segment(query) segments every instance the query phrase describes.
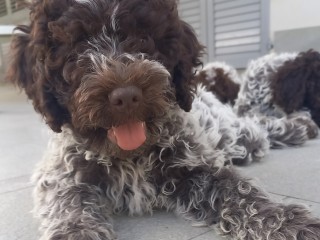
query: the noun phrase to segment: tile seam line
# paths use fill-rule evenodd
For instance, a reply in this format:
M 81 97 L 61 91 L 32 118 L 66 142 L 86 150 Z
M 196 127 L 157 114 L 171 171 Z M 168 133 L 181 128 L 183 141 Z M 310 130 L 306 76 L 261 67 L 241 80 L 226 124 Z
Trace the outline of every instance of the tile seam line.
M 27 178 L 25 177 L 31 178 L 31 174 L 29 174 L 27 175 L 18 176 L 14 177 L 10 177 L 5 179 L 1 179 L 0 181 L 0 185 L 3 181 L 4 182 L 12 180 L 15 180 L 21 178 Z
M 291 196 L 286 195 L 273 192 L 268 191 L 270 192 L 269 193 L 280 196 L 284 197 L 291 198 L 299 200 L 307 201 L 313 203 L 320 204 L 320 202 L 319 202 L 312 200 L 302 198 Z
M 204 235 L 209 232 L 213 231 L 213 229 L 210 229 L 198 235 L 187 239 L 188 240 L 193 240 L 203 235 Z
M 34 187 L 34 185 L 30 185 L 32 186 L 28 186 L 21 188 L 16 188 L 18 189 L 2 192 L 0 192 L 0 195 L 2 195 L 18 192 L 24 190 L 29 189 Z

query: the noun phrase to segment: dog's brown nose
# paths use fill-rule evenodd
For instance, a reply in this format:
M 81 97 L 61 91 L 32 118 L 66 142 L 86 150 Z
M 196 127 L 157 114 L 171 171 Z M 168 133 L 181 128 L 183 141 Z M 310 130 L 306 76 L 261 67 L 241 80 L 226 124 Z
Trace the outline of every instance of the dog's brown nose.
M 111 104 L 112 107 L 116 110 L 121 112 L 133 110 L 137 108 L 140 104 L 142 100 L 142 90 L 137 87 L 133 86 L 126 86 L 128 87 L 117 88 L 112 91 L 109 95 L 109 100 Z

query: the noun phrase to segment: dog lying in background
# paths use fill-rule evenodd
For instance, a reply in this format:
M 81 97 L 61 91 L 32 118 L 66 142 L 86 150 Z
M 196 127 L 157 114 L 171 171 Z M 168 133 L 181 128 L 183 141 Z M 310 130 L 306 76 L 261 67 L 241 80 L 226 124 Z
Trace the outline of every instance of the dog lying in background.
M 256 116 L 260 125 L 268 132 L 272 148 L 279 148 L 285 146 L 293 146 L 302 145 L 307 139 L 315 138 L 318 134 L 318 128 L 310 116 L 307 106 L 295 109 L 294 112 L 285 111 L 285 107 L 272 101 L 278 93 L 277 87 L 271 87 L 271 81 L 280 83 L 282 81 L 280 76 L 282 67 L 287 68 L 284 64 L 291 64 L 287 60 L 294 59 L 299 56 L 295 53 L 291 54 L 284 53 L 279 55 L 271 54 L 250 62 L 244 74 L 240 77 L 234 68 L 224 63 L 215 62 L 207 64 L 196 76 L 196 81 L 206 86 L 206 89 L 215 94 L 222 102 L 227 103 L 233 106 L 238 116 Z M 308 61 L 317 64 L 317 58 L 310 59 L 310 56 Z M 311 72 L 299 65 L 300 71 Z M 306 52 L 299 55 L 307 54 Z M 220 89 L 228 89 L 223 91 Z
M 275 144 L 275 146 L 281 146 L 283 142 L 286 145 L 299 145 L 308 139 L 314 138 L 318 135 L 316 98 L 317 99 L 320 93 L 316 91 L 317 86 L 320 85 L 320 75 L 318 71 L 320 64 L 320 54 L 312 50 L 298 54 L 294 53 L 270 54 L 256 60 L 250 62 L 243 76 L 243 81 L 235 105 L 235 110 L 239 116 L 255 114 L 260 114 L 269 118 L 280 119 L 285 119 L 282 121 L 276 120 L 278 124 L 276 127 L 271 124 L 267 124 L 266 127 L 273 135 L 280 131 L 283 135 Z
M 162 207 L 195 221 L 203 221 L 210 226 L 215 224 L 221 234 L 234 239 L 292 239 L 303 240 L 320 239 L 320 220 L 314 217 L 302 206 L 293 204 L 287 205 L 277 203 L 268 198 L 267 194 L 244 178 L 228 163 L 234 159 L 245 157 L 247 150 L 240 138 L 241 123 L 228 117 L 233 113 L 216 105 L 214 96 L 200 88 L 196 89 L 191 85 L 194 69 L 199 66 L 202 49 L 192 29 L 179 18 L 175 0 L 34 0 L 31 4 L 30 24 L 17 27 L 22 32 L 14 36 L 12 48 L 12 61 L 9 68 L 8 79 L 24 89 L 34 106 L 54 132 L 46 154 L 33 177 L 36 186 L 34 195 L 36 215 L 40 218 L 41 240 L 104 240 L 117 239 L 112 222 L 112 215 L 125 212 L 131 215 L 150 213 L 154 207 Z

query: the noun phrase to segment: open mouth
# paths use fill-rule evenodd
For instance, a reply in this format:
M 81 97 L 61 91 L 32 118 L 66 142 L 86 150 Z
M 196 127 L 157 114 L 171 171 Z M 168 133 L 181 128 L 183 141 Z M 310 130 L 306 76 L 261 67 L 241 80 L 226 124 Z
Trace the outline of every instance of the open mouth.
M 111 141 L 117 145 L 123 150 L 129 151 L 134 150 L 142 146 L 146 139 L 146 129 L 145 122 L 138 121 L 136 122 L 129 122 L 112 128 L 108 130 L 108 137 Z

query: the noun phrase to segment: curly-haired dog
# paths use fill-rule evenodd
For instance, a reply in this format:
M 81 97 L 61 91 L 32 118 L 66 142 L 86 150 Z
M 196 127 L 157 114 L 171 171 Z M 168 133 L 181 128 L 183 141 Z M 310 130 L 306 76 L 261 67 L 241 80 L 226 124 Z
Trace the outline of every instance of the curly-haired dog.
M 240 79 L 236 69 L 222 62 L 212 62 L 205 65 L 201 70 L 197 71 L 193 81 L 195 85 L 203 86 L 206 91 L 213 93 L 213 96 L 206 98 L 211 112 L 214 117 L 224 116 L 225 121 L 227 118 L 228 126 L 231 127 L 238 127 L 237 145 L 242 145 L 246 150 L 246 155 L 241 158 L 234 158 L 233 163 L 242 165 L 250 163 L 250 162 L 259 160 L 264 157 L 268 150 L 267 150 L 270 146 L 268 139 L 268 133 L 259 125 L 257 117 L 247 117 L 239 118 L 233 111 L 231 106 L 233 105 L 239 91 L 240 85 Z
M 126 211 L 133 215 L 151 211 L 154 206 L 164 207 L 192 219 L 205 222 L 209 225 L 216 224 L 221 233 L 237 239 L 320 239 L 320 220 L 314 217 L 304 208 L 298 205 L 286 205 L 274 203 L 264 193 L 235 171 L 227 162 L 245 154 L 245 148 L 238 144 L 238 126 L 229 124 L 223 112 L 215 116 L 211 111 L 212 95 L 198 88 L 191 113 L 183 111 L 191 109 L 192 97 L 190 81 L 193 77 L 193 69 L 198 66 L 202 48 L 190 27 L 179 19 L 175 0 L 35 0 L 31 5 L 31 25 L 18 27 L 24 34 L 15 35 L 13 43 L 13 57 L 8 77 L 26 91 L 36 110 L 43 115 L 47 123 L 55 132 L 44 159 L 34 176 L 36 187 L 35 193 L 36 211 L 41 220 L 42 239 L 58 240 L 96 240 L 117 239 L 112 224 L 112 214 Z
M 271 77 L 271 88 L 273 92 L 273 103 L 280 106 L 282 110 L 289 114 L 302 109 L 308 109 L 313 119 L 319 127 L 320 125 L 320 53 L 316 51 L 311 50 L 299 53 L 294 59 L 288 59 Z
M 239 111 L 239 105 L 238 94 L 242 84 L 242 95 L 239 96 L 240 99 L 252 97 L 263 81 L 258 81 L 254 83 L 258 85 L 254 88 L 245 87 L 248 83 L 248 72 L 252 71 L 252 68 L 261 67 L 265 64 L 264 60 L 270 57 L 265 57 L 261 60 L 257 60 L 258 64 L 254 61 L 250 64 L 248 69 L 244 75 L 244 80 L 238 75 L 236 69 L 224 63 L 218 62 L 212 62 L 207 64 L 204 68 L 197 72 L 194 82 L 203 84 L 207 90 L 212 92 L 219 100 L 232 106 L 237 102 L 235 107 L 236 111 L 240 117 L 247 116 L 252 117 L 253 121 L 251 124 L 257 124 L 267 132 L 271 148 L 279 148 L 285 146 L 292 146 L 302 145 L 309 138 L 314 138 L 317 134 L 317 128 L 310 119 L 308 113 L 304 112 L 288 115 L 284 113 L 280 115 L 271 115 L 262 111 L 251 110 L 249 107 L 240 107 L 241 111 Z M 250 80 L 255 81 L 255 76 L 253 76 Z M 261 99 L 269 101 L 262 96 Z M 256 104 L 260 107 L 260 102 Z M 246 94 L 243 94 L 244 90 Z
M 300 145 L 310 138 L 315 138 L 318 134 L 318 128 L 311 116 L 317 123 L 317 107 L 316 103 L 318 98 L 317 86 L 320 86 L 320 74 L 319 70 L 320 62 L 320 57 L 319 53 L 312 51 L 298 53 L 270 54 L 256 60 L 250 62 L 246 71 L 243 76 L 243 81 L 236 102 L 235 109 L 239 116 L 248 115 L 260 115 L 266 117 L 261 121 L 272 137 L 272 146 L 277 147 L 285 145 Z

